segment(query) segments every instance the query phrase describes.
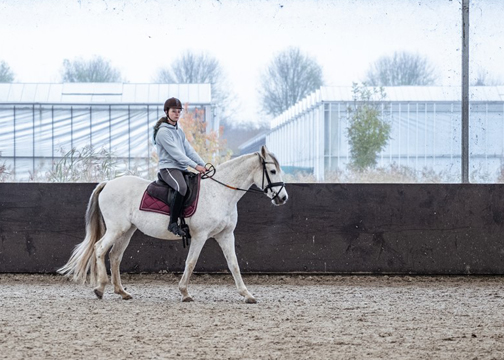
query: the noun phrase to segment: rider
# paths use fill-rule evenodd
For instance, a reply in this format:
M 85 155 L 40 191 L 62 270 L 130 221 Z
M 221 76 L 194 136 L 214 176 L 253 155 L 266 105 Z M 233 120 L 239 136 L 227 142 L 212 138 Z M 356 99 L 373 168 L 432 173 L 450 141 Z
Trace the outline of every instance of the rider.
M 156 145 L 159 158 L 158 166 L 160 175 L 166 183 L 176 190 L 176 195 L 170 205 L 170 219 L 168 227 L 169 231 L 176 235 L 183 236 L 188 235 L 181 228 L 178 223 L 178 219 L 182 210 L 183 203 L 187 190 L 187 185 L 184 178 L 184 174 L 189 166 L 201 173 L 206 171 L 204 162 L 187 140 L 183 131 L 178 125 L 178 121 L 182 110 L 182 105 L 179 99 L 172 97 L 165 101 L 164 106 L 164 110 L 166 116 L 159 119 L 154 127 L 154 131 L 153 138 Z

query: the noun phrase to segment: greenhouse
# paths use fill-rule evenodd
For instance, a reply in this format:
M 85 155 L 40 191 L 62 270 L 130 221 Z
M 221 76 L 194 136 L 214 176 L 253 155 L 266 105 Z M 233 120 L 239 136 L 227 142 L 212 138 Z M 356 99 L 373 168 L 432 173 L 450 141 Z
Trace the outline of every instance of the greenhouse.
M 52 168 L 72 150 L 100 152 L 111 155 L 120 162 L 123 172 L 135 167 L 136 173 L 143 174 L 147 173 L 152 165 L 149 160 L 154 150 L 152 139 L 152 128 L 157 120 L 163 115 L 163 104 L 166 99 L 173 96 L 179 98 L 191 110 L 199 108 L 202 120 L 207 123 L 207 131 L 217 130 L 219 126 L 218 119 L 214 118 L 211 105 L 211 90 L 209 84 L 142 84 L 120 83 L 71 83 L 37 84 L 8 83 L 0 85 L 0 164 L 10 172 L 12 180 L 25 181 Z
M 382 100 L 374 100 L 371 105 L 379 109 L 380 120 L 390 124 L 390 137 L 385 147 L 377 156 L 377 167 L 406 167 L 416 172 L 429 171 L 439 174 L 443 182 L 459 182 L 461 170 L 461 87 L 424 86 L 383 87 L 385 96 Z M 273 120 L 271 124 L 271 130 L 266 137 L 266 144 L 278 157 L 283 166 L 303 170 L 313 174 L 318 181 L 322 181 L 330 173 L 347 171 L 351 156 L 348 134 L 349 121 L 352 115 L 352 108 L 365 103 L 360 99 L 354 99 L 353 87 L 323 87 Z M 504 86 L 470 87 L 470 129 L 469 158 L 472 177 L 478 182 L 493 182 L 500 175 L 504 150 Z

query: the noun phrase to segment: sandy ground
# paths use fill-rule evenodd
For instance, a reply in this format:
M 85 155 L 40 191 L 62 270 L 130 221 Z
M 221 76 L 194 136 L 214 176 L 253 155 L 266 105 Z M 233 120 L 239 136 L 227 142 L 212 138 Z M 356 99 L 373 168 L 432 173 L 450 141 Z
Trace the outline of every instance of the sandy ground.
M 73 283 L 60 276 L 44 275 L 0 274 L 0 359 L 7 359 L 322 359 L 504 359 L 504 277 L 320 276 L 294 275 L 286 276 L 248 275 L 243 278 L 259 303 L 250 305 L 243 303 L 235 288 L 230 275 L 194 275 L 190 287 L 195 303 L 181 303 L 177 286 L 179 275 L 167 274 L 151 275 L 123 275 L 123 283 L 134 296 L 134 300 L 124 301 L 108 287 L 102 301 L 96 299 L 90 287 Z

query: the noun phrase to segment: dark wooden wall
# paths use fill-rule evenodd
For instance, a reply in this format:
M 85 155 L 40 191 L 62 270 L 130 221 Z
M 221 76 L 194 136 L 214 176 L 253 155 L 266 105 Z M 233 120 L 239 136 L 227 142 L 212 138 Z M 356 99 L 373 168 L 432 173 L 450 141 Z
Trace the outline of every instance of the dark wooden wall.
M 393 274 L 504 274 L 504 185 L 418 184 L 287 184 L 290 201 L 282 207 L 274 207 L 265 196 L 247 193 L 238 204 L 239 219 L 236 231 L 236 249 L 242 272 L 265 272 L 272 273 L 307 272 Z M 74 246 L 82 241 L 85 233 L 84 218 L 87 201 L 96 184 L 0 183 L 0 272 L 51 273 L 67 261 Z M 123 272 L 179 272 L 183 270 L 187 249 L 183 248 L 181 242 L 171 242 L 150 238 L 137 231 L 125 253 L 121 268 Z M 200 272 L 216 272 L 227 271 L 225 260 L 215 241 L 210 239 L 205 246 L 196 268 Z

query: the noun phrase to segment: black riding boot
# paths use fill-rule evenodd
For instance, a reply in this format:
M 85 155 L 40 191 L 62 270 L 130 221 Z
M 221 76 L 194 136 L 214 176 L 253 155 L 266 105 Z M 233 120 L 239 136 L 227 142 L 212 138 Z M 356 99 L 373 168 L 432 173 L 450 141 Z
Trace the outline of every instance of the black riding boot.
M 176 235 L 183 236 L 188 235 L 182 230 L 178 224 L 178 219 L 181 213 L 184 200 L 184 196 L 177 192 L 171 204 L 170 209 L 170 220 L 168 228 L 169 231 Z

